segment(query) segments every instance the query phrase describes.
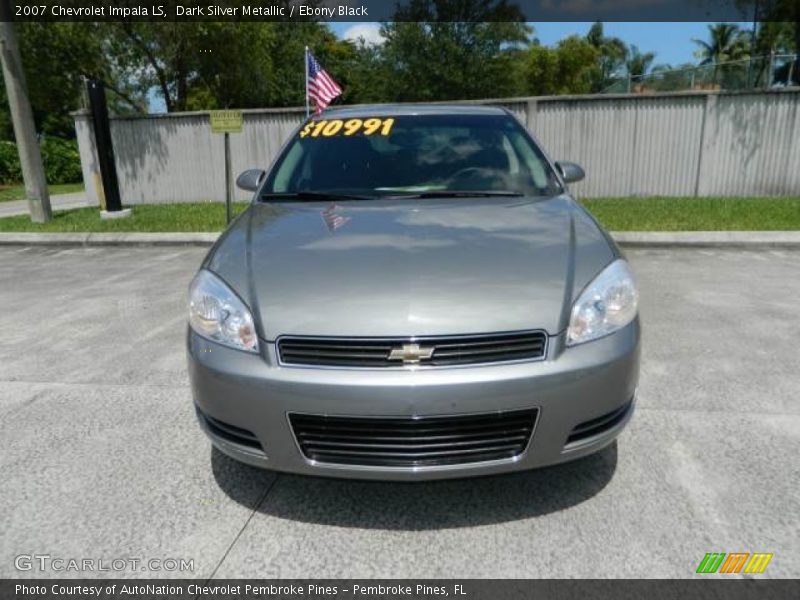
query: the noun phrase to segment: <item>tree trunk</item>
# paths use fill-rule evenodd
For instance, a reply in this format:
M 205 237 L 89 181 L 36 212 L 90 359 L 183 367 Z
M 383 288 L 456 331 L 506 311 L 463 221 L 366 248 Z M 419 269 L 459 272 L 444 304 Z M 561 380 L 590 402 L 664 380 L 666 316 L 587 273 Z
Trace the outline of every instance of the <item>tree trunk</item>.
M 185 111 L 187 106 L 188 84 L 188 70 L 186 65 L 185 46 L 182 39 L 178 43 L 176 54 L 175 64 L 176 86 L 176 110 Z
M 122 28 L 127 36 L 144 54 L 147 60 L 153 68 L 156 74 L 161 92 L 164 98 L 166 108 L 167 112 L 173 112 L 174 108 L 174 103 L 169 90 L 169 84 L 167 76 L 164 70 L 160 66 L 156 57 L 144 41 L 139 38 L 137 34 L 132 30 L 130 22 L 122 22 Z

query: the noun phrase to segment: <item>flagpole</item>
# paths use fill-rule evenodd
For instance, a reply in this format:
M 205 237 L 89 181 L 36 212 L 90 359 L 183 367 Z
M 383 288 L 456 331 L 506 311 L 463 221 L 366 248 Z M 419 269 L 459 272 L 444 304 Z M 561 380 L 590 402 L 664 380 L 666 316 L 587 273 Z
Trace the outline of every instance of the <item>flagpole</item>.
M 310 111 L 309 106 L 308 81 L 309 72 L 308 65 L 308 46 L 305 46 L 304 56 L 305 74 L 305 98 L 306 118 L 309 118 Z

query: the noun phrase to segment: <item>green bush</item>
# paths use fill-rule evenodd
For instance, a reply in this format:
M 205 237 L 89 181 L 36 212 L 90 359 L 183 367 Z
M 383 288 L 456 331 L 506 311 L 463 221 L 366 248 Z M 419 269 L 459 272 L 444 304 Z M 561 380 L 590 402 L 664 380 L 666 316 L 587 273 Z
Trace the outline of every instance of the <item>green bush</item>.
M 47 182 L 51 184 L 71 183 L 81 182 L 82 176 L 80 158 L 76 141 L 53 137 L 46 137 L 41 144 L 42 156 L 44 164 Z
M 42 140 L 40 144 L 47 182 L 51 184 L 72 183 L 80 182 L 82 178 L 80 159 L 76 141 L 53 137 L 47 137 Z M 9 141 L 0 141 L 0 184 L 14 184 L 22 182 L 22 175 L 16 145 Z
M 0 141 L 0 184 L 12 184 L 20 182 L 22 178 L 21 170 L 16 146 L 13 142 L 7 141 Z

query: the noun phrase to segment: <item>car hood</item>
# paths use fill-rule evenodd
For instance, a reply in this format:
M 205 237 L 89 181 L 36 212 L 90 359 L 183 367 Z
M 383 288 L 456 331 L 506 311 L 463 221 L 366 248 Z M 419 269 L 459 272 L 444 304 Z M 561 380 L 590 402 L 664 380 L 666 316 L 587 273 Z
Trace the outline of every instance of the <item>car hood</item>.
M 226 280 L 253 310 L 262 337 L 271 341 L 282 335 L 337 336 L 414 336 L 467 334 L 542 329 L 554 335 L 566 327 L 573 299 L 588 282 L 617 255 L 617 249 L 586 212 L 567 195 L 544 199 L 497 198 L 430 200 L 395 200 L 254 204 L 230 228 L 210 253 L 205 266 Z

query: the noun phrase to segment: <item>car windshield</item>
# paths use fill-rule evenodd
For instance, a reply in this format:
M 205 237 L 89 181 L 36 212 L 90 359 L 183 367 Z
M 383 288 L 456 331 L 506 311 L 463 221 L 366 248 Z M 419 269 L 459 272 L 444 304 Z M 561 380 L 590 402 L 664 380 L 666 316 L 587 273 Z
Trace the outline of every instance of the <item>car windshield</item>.
M 563 190 L 542 153 L 513 117 L 505 115 L 402 115 L 352 118 L 325 117 L 308 121 L 289 143 L 273 168 L 262 192 L 263 197 L 313 199 L 320 193 L 361 198 L 396 196 L 420 197 L 490 195 L 550 196 Z

